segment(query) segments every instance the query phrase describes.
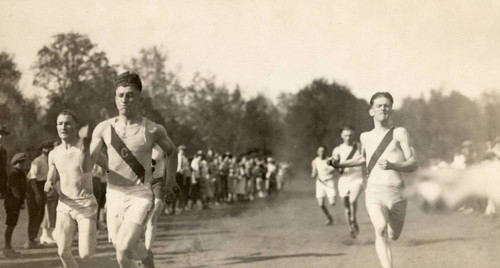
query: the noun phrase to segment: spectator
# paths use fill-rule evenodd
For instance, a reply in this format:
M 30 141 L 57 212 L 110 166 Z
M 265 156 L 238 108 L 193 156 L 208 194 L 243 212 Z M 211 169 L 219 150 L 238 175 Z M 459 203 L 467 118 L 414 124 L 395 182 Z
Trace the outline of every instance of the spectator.
M 25 153 L 16 153 L 11 160 L 13 167 L 8 176 L 7 189 L 5 197 L 4 205 L 6 212 L 6 223 L 7 227 L 5 231 L 5 246 L 3 250 L 3 255 L 7 258 L 15 258 L 20 256 L 20 253 L 16 252 L 12 247 L 11 241 L 13 232 L 17 224 L 20 213 L 20 210 L 25 208 L 24 201 L 26 197 L 26 179 L 25 172 L 27 165 L 27 161 L 28 159 Z
M 53 145 L 52 141 L 47 140 L 42 143 L 39 148 L 41 150 L 41 154 L 33 160 L 28 176 L 28 187 L 27 204 L 29 217 L 28 230 L 28 240 L 23 247 L 28 248 L 35 248 L 39 246 L 36 240 L 42 222 L 44 218 L 45 211 L 46 197 L 44 190 L 44 186 L 47 179 L 48 167 L 48 155 L 51 150 Z M 47 236 L 47 230 L 45 228 L 42 234 L 44 241 Z
M 0 199 L 4 199 L 7 189 L 7 153 L 6 149 L 2 146 L 3 144 L 4 137 L 9 135 L 10 133 L 5 125 L 1 125 L 3 126 L 0 126 Z

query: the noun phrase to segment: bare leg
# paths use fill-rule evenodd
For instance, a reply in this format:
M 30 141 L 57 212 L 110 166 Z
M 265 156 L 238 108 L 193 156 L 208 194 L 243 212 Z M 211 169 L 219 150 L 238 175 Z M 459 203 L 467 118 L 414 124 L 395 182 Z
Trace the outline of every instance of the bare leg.
M 318 204 L 321 209 L 327 218 L 327 222 L 324 223 L 327 225 L 331 225 L 333 223 L 333 219 L 324 203 L 324 198 L 317 198 Z
M 383 268 L 392 268 L 392 256 L 391 249 L 389 244 L 388 235 L 388 210 L 378 204 L 367 204 L 367 210 L 375 230 L 375 245 L 377 254 L 381 264 Z
M 97 243 L 96 234 L 96 220 L 88 218 L 83 218 L 78 223 L 78 227 L 79 233 L 78 231 L 79 239 L 78 237 L 79 248 L 79 252 L 80 258 L 84 261 L 90 260 L 95 251 Z
M 351 215 L 351 219 L 355 221 L 356 220 L 357 204 L 357 200 L 362 192 L 363 190 L 363 186 L 362 184 L 359 184 L 352 186 L 349 192 L 350 194 L 349 196 L 351 204 L 351 210 L 352 214 Z
M 349 196 L 346 196 L 342 198 L 344 206 L 344 210 L 345 218 L 351 230 L 351 224 L 352 220 L 351 215 L 351 208 Z
M 145 233 L 145 246 L 147 250 L 152 250 L 153 245 L 155 240 L 157 228 L 157 222 L 162 210 L 163 210 L 163 204 L 164 204 L 162 200 L 158 198 L 155 198 L 154 208 L 149 219 L 148 220 Z
M 60 257 L 62 263 L 65 268 L 69 268 L 78 267 L 78 266 L 71 252 L 71 246 L 73 239 L 74 233 L 76 229 L 76 223 L 69 215 L 65 213 L 57 212 L 56 229 L 57 235 L 56 240 L 58 249 L 58 253 Z
M 140 243 L 140 239 L 144 232 L 144 228 L 140 225 L 130 222 L 122 222 L 117 233 L 116 238 L 116 243 L 115 247 L 117 252 L 117 258 L 121 268 L 130 267 L 132 260 L 144 260 L 149 255 L 143 243 Z

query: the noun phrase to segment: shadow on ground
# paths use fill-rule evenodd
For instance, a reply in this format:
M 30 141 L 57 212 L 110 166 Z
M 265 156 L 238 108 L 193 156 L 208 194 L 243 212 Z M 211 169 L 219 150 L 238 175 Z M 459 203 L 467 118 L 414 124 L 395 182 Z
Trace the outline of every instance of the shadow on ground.
M 298 258 L 313 257 L 333 257 L 342 256 L 346 253 L 325 254 L 319 253 L 303 253 L 293 254 L 275 255 L 261 256 L 260 253 L 258 253 L 245 256 L 239 256 L 223 259 L 231 262 L 221 264 L 225 266 L 229 265 L 244 264 L 266 261 L 280 259 Z

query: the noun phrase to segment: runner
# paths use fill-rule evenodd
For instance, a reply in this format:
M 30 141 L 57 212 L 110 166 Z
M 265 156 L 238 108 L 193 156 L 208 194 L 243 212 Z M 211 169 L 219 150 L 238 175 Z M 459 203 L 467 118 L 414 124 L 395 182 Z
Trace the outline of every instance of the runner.
M 145 245 L 139 241 L 144 232 L 146 223 L 153 208 L 154 196 L 151 188 L 152 176 L 152 148 L 157 143 L 167 156 L 167 174 L 166 183 L 167 197 L 172 196 L 173 190 L 176 186 L 175 177 L 177 166 L 177 149 L 169 137 L 164 127 L 149 120 L 139 115 L 139 108 L 143 99 L 141 95 L 142 83 L 138 74 L 126 72 L 119 75 L 115 81 L 115 102 L 119 112 L 118 116 L 102 122 L 96 126 L 92 135 L 91 152 L 92 160 L 96 160 L 104 144 L 107 149 L 108 182 L 107 189 L 107 224 L 109 238 L 116 250 L 118 263 L 122 267 L 130 267 L 133 260 L 142 261 L 142 267 L 154 267 L 153 254 L 150 250 L 146 250 Z
M 411 146 L 408 132 L 402 127 L 393 127 L 391 121 L 393 98 L 389 92 L 378 92 L 371 97 L 369 113 L 374 122 L 374 129 L 361 134 L 360 138 L 364 151 L 366 159 L 362 156 L 341 162 L 336 166 L 340 168 L 357 166 L 367 163 L 367 174 L 368 180 L 366 190 L 366 205 L 368 213 L 374 227 L 376 239 L 375 244 L 377 254 L 383 268 L 392 267 L 392 254 L 388 239 L 397 240 L 401 233 L 405 219 L 407 202 L 403 195 L 405 187 L 401 172 L 413 172 L 419 167 Z
M 49 169 L 45 186 L 45 191 L 48 192 L 55 183 L 58 176 L 59 177 L 60 185 L 59 201 L 57 206 L 56 225 L 56 238 L 59 256 L 64 267 L 78 267 L 77 263 L 72 255 L 71 248 L 75 231 L 78 227 L 78 235 L 79 255 L 82 260 L 87 261 L 91 258 L 95 250 L 97 244 L 96 233 L 96 224 L 97 202 L 93 194 L 91 166 L 87 166 L 85 160 L 88 156 L 89 141 L 86 139 L 80 142 L 77 135 L 78 120 L 71 111 L 65 110 L 60 112 L 57 118 L 57 130 L 62 143 L 56 147 L 49 153 L 48 160 Z M 85 133 L 85 127 L 81 130 Z
M 165 155 L 162 149 L 156 144 L 153 148 L 152 157 L 153 179 L 151 184 L 152 186 L 154 197 L 154 208 L 149 218 L 146 226 L 145 237 L 145 246 L 148 251 L 151 251 L 156 237 L 157 224 L 158 218 L 163 209 L 164 204 L 163 201 L 165 197 L 164 186 L 165 188 L 166 168 L 166 161 Z
M 333 219 L 324 203 L 324 199 L 327 198 L 329 204 L 333 207 L 336 203 L 336 192 L 334 182 L 334 174 L 335 170 L 332 166 L 328 164 L 328 160 L 325 153 L 326 149 L 324 146 L 320 146 L 317 151 L 317 156 L 312 162 L 312 172 L 311 177 L 316 180 L 316 198 L 321 209 L 327 218 L 325 225 L 329 225 L 333 224 Z
M 350 234 L 353 239 L 359 234 L 359 228 L 356 220 L 357 204 L 357 200 L 363 189 L 362 168 L 360 167 L 352 167 L 350 168 L 339 168 L 340 177 L 338 183 L 338 187 L 339 195 L 342 199 L 344 204 L 346 221 L 348 222 L 350 230 Z M 341 132 L 343 143 L 334 149 L 332 155 L 336 161 L 343 161 L 354 158 L 359 158 L 361 155 L 361 146 L 354 142 L 354 129 L 350 126 L 346 125 Z

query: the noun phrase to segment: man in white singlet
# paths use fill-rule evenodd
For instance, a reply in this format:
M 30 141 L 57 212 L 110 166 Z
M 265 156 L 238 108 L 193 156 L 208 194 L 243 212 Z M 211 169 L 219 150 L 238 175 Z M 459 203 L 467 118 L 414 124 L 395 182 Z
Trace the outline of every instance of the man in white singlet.
M 339 195 L 342 199 L 344 204 L 346 221 L 348 222 L 350 230 L 351 237 L 354 238 L 359 234 L 359 227 L 356 220 L 357 206 L 357 200 L 363 189 L 362 167 L 357 167 L 343 168 L 339 168 L 340 178 L 339 176 L 338 187 Z M 335 161 L 344 161 L 348 159 L 359 158 L 361 155 L 361 145 L 354 143 L 354 130 L 351 126 L 346 125 L 341 132 L 341 136 L 343 140 L 342 144 L 336 147 L 333 151 L 332 156 Z
M 401 127 L 393 127 L 391 121 L 393 98 L 389 92 L 378 92 L 371 97 L 369 115 L 373 117 L 374 129 L 361 134 L 360 138 L 363 148 L 365 157 L 362 156 L 341 162 L 336 167 L 349 167 L 358 166 L 367 163 L 367 172 L 368 178 L 366 190 L 366 205 L 368 213 L 375 230 L 375 243 L 376 251 L 382 267 L 387 268 L 392 267 L 392 254 L 388 239 L 397 240 L 401 233 L 405 219 L 407 202 L 404 196 L 404 189 L 403 172 L 413 172 L 419 167 L 410 142 L 410 138 L 406 129 Z
M 143 99 L 141 95 L 142 84 L 138 74 L 126 72 L 119 75 L 115 81 L 115 101 L 119 114 L 118 116 L 104 121 L 98 124 L 93 132 L 90 150 L 93 161 L 97 160 L 104 144 L 107 148 L 108 161 L 107 208 L 107 223 L 109 239 L 115 247 L 120 267 L 130 267 L 133 261 L 141 261 L 142 267 L 154 267 L 152 251 L 146 249 L 144 243 L 140 243 L 140 239 L 144 232 L 149 215 L 153 211 L 154 199 L 151 183 L 153 179 L 152 172 L 152 152 L 154 145 L 158 144 L 168 157 L 167 165 L 166 191 L 167 197 L 173 195 L 174 188 L 177 188 L 175 177 L 177 166 L 177 148 L 169 137 L 164 127 L 149 120 L 139 115 L 139 108 Z
M 78 227 L 78 236 L 79 254 L 82 260 L 86 261 L 91 258 L 95 250 L 97 241 L 96 236 L 96 217 L 98 205 L 96 199 L 93 194 L 92 179 L 92 173 L 83 160 L 88 152 L 88 141 L 81 142 L 78 138 L 77 133 L 78 122 L 74 114 L 70 111 L 66 110 L 60 112 L 57 118 L 57 130 L 62 143 L 56 147 L 49 153 L 48 160 L 49 168 L 46 183 L 44 189 L 47 193 L 54 184 L 59 176 L 60 186 L 60 190 L 59 199 L 57 207 L 56 225 L 55 230 L 58 253 L 64 267 L 78 267 L 78 266 L 71 252 L 71 247 L 76 229 Z
M 335 206 L 336 190 L 335 192 L 334 176 L 335 170 L 332 166 L 327 163 L 328 161 L 325 151 L 326 150 L 324 146 L 320 146 L 317 151 L 317 156 L 312 162 L 312 172 L 311 177 L 316 180 L 316 197 L 318 204 L 323 212 L 327 218 L 326 225 L 330 225 L 333 223 L 333 219 L 325 205 L 324 199 L 326 198 L 331 206 Z

